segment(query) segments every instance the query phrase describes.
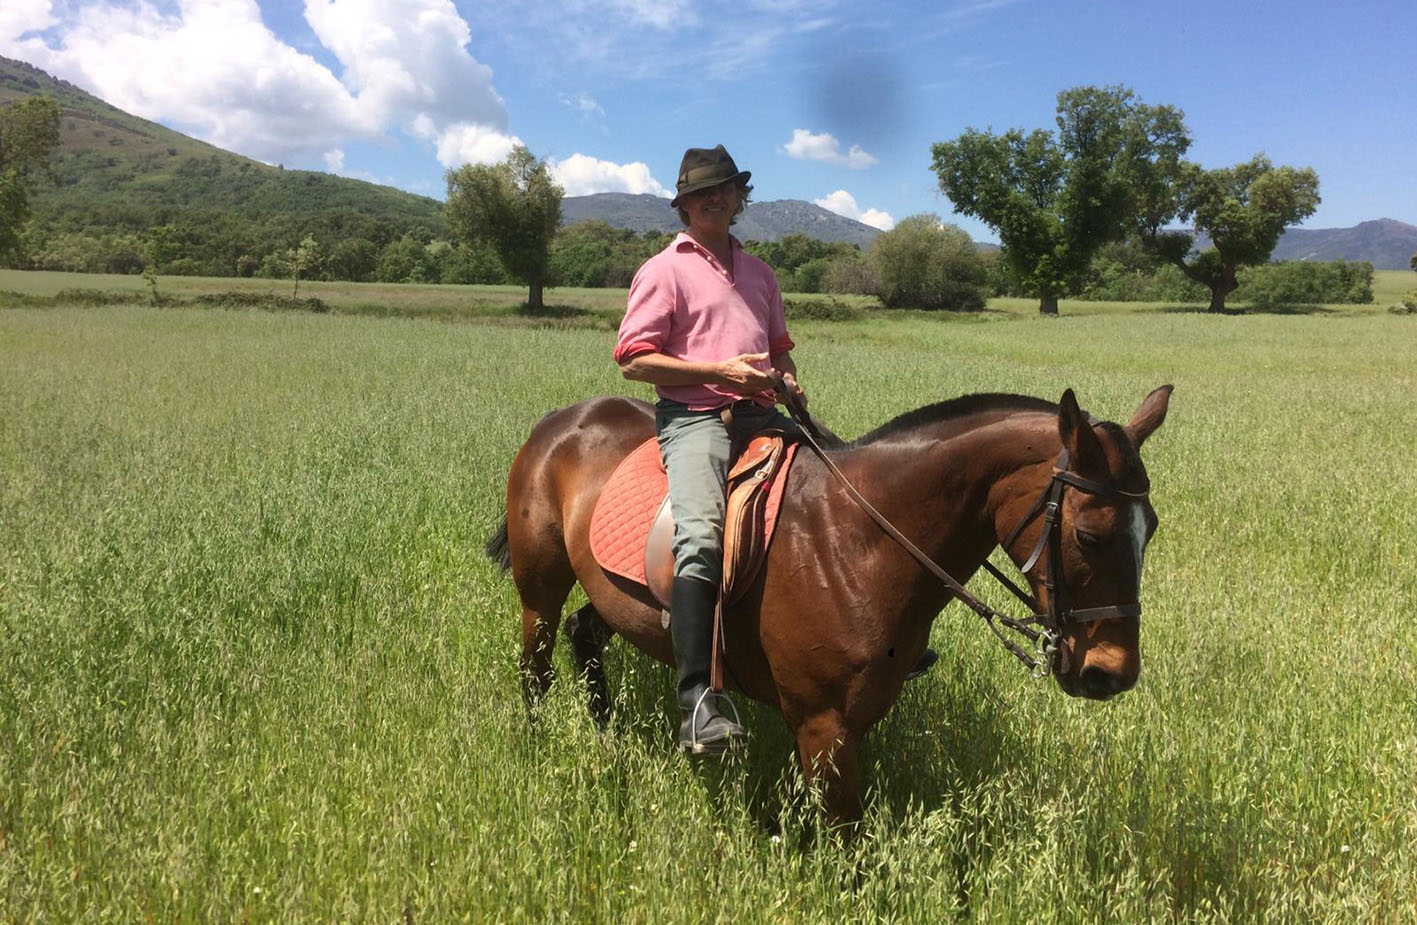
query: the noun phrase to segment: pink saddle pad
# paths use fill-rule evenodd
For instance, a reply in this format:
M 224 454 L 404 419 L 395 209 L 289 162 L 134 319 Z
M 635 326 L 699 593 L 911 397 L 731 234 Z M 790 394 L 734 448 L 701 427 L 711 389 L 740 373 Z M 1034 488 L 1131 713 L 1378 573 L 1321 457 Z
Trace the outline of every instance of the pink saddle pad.
M 668 490 L 667 476 L 663 468 L 657 439 L 652 437 L 637 447 L 621 462 L 605 485 L 594 509 L 590 529 L 590 544 L 593 555 L 600 566 L 607 571 L 643 585 L 649 584 L 646 572 L 646 547 L 651 528 Z M 769 487 L 764 519 L 765 542 L 770 542 L 775 528 L 788 475 L 797 447 L 789 444 L 780 472 Z

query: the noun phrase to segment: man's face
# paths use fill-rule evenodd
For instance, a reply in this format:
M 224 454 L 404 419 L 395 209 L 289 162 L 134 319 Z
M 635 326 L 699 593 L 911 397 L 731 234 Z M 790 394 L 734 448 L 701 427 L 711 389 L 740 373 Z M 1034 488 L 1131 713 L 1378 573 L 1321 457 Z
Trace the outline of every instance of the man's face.
M 685 195 L 680 203 L 688 217 L 690 229 L 726 233 L 739 207 L 741 194 L 738 185 L 730 181 Z

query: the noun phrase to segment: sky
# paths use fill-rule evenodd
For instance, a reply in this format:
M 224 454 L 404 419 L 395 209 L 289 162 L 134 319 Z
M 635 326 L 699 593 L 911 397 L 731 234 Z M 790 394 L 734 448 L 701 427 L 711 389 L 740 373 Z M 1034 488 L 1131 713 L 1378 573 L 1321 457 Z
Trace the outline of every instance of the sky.
M 884 229 L 912 214 L 933 213 L 982 240 L 998 241 L 991 228 L 953 212 L 930 169 L 931 146 L 969 129 L 1054 128 L 1057 92 L 1079 85 L 1125 85 L 1144 103 L 1181 108 L 1194 139 L 1189 156 L 1204 167 L 1230 166 L 1263 152 L 1277 164 L 1316 169 L 1323 201 L 1304 228 L 1344 227 L 1385 216 L 1417 225 L 1417 4 L 1414 0 L 1163 2 L 1152 0 L 739 0 L 735 4 L 666 0 L 0 0 L 0 55 L 27 61 L 130 112 L 260 161 L 363 179 L 442 199 L 450 167 L 501 160 L 519 142 L 546 161 L 569 196 L 616 191 L 671 196 L 684 148 L 725 144 L 741 169 L 753 171 L 754 200 L 802 199 Z

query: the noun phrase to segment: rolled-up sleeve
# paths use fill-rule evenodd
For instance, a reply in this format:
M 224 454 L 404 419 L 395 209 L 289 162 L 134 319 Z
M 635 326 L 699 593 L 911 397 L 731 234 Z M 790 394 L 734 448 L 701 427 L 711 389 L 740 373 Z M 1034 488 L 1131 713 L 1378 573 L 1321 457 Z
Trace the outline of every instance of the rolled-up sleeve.
M 669 334 L 677 296 L 673 274 L 658 261 L 651 260 L 641 267 L 634 277 L 629 292 L 626 312 L 620 326 L 613 357 L 618 364 L 641 354 L 661 351 Z

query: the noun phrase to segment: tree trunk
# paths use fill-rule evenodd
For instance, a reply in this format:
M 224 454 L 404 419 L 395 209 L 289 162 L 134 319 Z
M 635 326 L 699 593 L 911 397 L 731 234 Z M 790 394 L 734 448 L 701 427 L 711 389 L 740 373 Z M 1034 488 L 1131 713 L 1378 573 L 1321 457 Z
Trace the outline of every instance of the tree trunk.
M 1041 296 L 1039 312 L 1043 315 L 1059 316 L 1059 312 L 1058 299 L 1055 295 L 1046 294 Z
M 543 308 L 543 295 L 544 285 L 542 277 L 538 274 L 533 274 L 528 281 L 529 285 L 528 308 L 535 310 L 539 310 Z
M 1212 313 L 1222 313 L 1226 312 L 1225 303 L 1227 295 L 1238 287 L 1236 266 L 1227 264 L 1223 268 L 1220 279 L 1210 283 L 1212 295 L 1208 311 Z

